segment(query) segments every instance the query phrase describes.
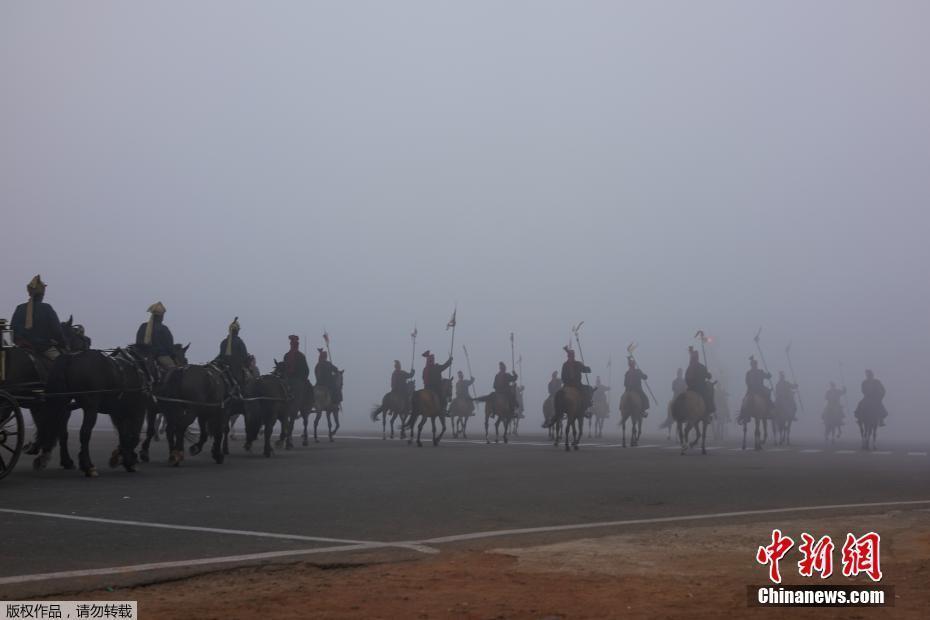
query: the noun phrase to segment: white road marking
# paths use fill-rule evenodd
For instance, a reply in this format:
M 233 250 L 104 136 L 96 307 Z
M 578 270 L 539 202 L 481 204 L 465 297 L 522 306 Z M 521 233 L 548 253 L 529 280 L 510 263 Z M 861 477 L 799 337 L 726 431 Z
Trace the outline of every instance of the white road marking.
M 835 450 L 836 455 L 837 454 L 853 454 L 857 452 L 856 450 L 846 449 L 842 449 L 840 450 Z
M 802 453 L 818 453 L 824 451 L 821 449 L 803 449 L 799 451 Z
M 218 564 L 273 559 L 285 557 L 334 552 L 340 552 L 371 549 L 381 547 L 376 544 L 357 544 L 355 545 L 343 545 L 296 550 L 289 550 L 229 556 L 212 557 L 178 561 L 174 561 L 91 569 L 78 570 L 4 577 L 0 577 L 0 585 L 16 584 L 57 579 L 73 578 L 141 572 L 161 569 L 180 568 Z
M 916 506 L 930 504 L 930 499 L 924 500 L 899 501 L 791 507 L 692 515 L 611 521 L 502 530 L 495 530 L 431 538 L 415 541 L 416 544 L 438 544 L 505 536 L 532 534 L 550 532 L 579 530 L 644 524 L 669 523 L 708 520 L 735 517 L 806 512 L 855 508 L 872 508 L 902 506 Z
M 122 520 L 56 513 L 11 509 L 0 508 L 0 513 L 34 516 L 115 525 L 200 532 L 216 534 L 303 541 L 304 542 L 323 542 L 356 545 L 361 544 L 365 545 L 394 546 L 393 543 L 387 543 L 379 541 L 354 540 L 268 532 L 217 528 L 137 521 Z M 437 552 L 424 547 L 415 545 L 417 552 L 432 553 Z
M 882 451 L 872 451 L 872 454 L 881 455 L 888 455 L 893 454 L 893 451 L 884 450 Z
M 908 456 L 928 456 L 928 452 L 924 451 L 912 451 L 907 453 Z
M 364 542 L 326 547 L 204 558 L 176 561 L 48 573 L 0 577 L 0 585 L 14 584 L 59 579 L 141 572 L 154 570 L 264 560 L 305 555 L 396 547 L 412 549 L 430 549 L 427 545 L 449 543 L 498 537 L 561 531 L 568 531 L 631 525 L 696 521 L 735 517 L 856 508 L 869 508 L 928 505 L 929 500 L 899 501 L 795 507 L 638 519 L 502 530 L 495 530 L 437 537 L 421 540 L 390 542 Z M 50 514 L 0 509 L 6 512 L 39 515 Z M 196 529 L 206 531 L 218 531 L 211 528 L 200 528 L 186 527 L 182 529 Z M 136 525 L 140 522 L 122 522 Z

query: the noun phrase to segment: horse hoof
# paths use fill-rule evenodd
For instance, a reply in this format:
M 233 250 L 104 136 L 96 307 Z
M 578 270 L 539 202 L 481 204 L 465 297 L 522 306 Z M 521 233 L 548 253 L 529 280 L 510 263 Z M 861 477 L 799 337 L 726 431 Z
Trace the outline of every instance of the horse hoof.
M 274 451 L 269 450 L 263 452 L 263 456 L 266 458 L 270 458 L 272 456 L 273 452 Z
M 85 471 L 85 476 L 91 478 L 95 478 L 99 476 L 99 474 L 96 468 L 92 466 L 86 470 Z
M 114 450 L 111 454 L 110 458 L 108 463 L 110 468 L 115 468 L 120 464 L 121 460 L 121 456 L 118 450 Z
M 213 458 L 216 464 L 220 465 L 224 463 L 225 457 L 221 454 L 217 455 L 214 455 Z
M 140 461 L 144 463 L 149 463 L 150 459 L 148 451 L 141 451 L 139 457 L 140 457 Z
M 306 446 L 305 447 L 309 445 L 308 439 L 306 438 L 305 437 L 302 441 L 302 446 Z
M 434 447 L 438 447 L 439 443 L 439 441 L 437 440 L 433 440 L 433 443 Z
M 63 461 L 62 460 L 61 465 L 62 469 L 67 470 L 74 470 L 76 467 L 74 462 L 70 459 L 67 460 Z
M 189 449 L 189 454 L 193 456 L 195 456 L 199 454 L 201 450 L 197 445 L 191 445 Z
M 314 443 L 319 443 L 319 439 L 315 438 L 314 439 Z
M 508 444 L 509 442 L 508 438 L 506 436 L 503 440 L 505 444 Z
M 575 451 L 578 451 L 579 450 L 579 446 L 578 445 L 574 445 L 573 447 Z
M 137 471 L 137 467 L 133 464 L 129 464 L 131 465 L 126 465 L 124 468 L 126 472 L 131 473 L 136 473 Z
M 40 455 L 34 459 L 33 464 L 33 469 L 37 471 L 47 468 L 48 458 L 43 455 Z
M 707 455 L 707 453 L 706 449 L 702 448 L 702 455 Z
M 38 444 L 34 442 L 29 442 L 24 445 L 23 451 L 25 454 L 33 456 L 39 454 L 40 450 Z
M 419 447 L 423 447 L 423 446 L 422 442 L 418 440 L 417 442 L 417 446 Z
M 274 447 L 277 448 L 281 448 L 283 444 L 284 443 L 280 440 L 279 440 L 275 442 Z

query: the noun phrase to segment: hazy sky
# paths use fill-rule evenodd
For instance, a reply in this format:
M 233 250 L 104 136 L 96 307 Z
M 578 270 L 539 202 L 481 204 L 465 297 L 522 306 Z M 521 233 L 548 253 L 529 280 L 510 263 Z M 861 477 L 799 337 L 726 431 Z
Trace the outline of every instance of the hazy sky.
M 617 385 L 627 343 L 636 340 L 641 363 L 662 402 L 697 328 L 718 337 L 716 356 L 738 394 L 759 325 L 770 369 L 785 368 L 784 348 L 789 340 L 811 430 L 818 429 L 824 389 L 843 359 L 854 402 L 864 367 L 872 367 L 888 388 L 889 433 L 930 432 L 925 404 L 930 306 L 927 289 L 930 176 L 930 3 L 921 1 L 543 2 L 300 2 L 4 2 L 0 7 L 0 192 L 5 268 L 0 271 L 0 299 L 9 312 L 25 298 L 25 284 L 38 271 L 49 284 L 47 298 L 64 318 L 72 312 L 100 347 L 130 342 L 150 303 L 161 299 L 177 341 L 190 342 L 193 361 L 211 359 L 235 314 L 263 370 L 287 350 L 287 334 L 298 333 L 320 347 L 324 327 L 332 334 L 335 363 L 346 368 L 346 411 L 351 426 L 365 424 L 368 407 L 386 391 L 393 358 L 410 363 L 410 330 L 419 326 L 418 350 L 449 351 L 445 324 L 458 301 L 456 365 L 464 364 L 460 343 L 468 345 L 480 392 L 488 390 L 499 359 L 510 363 L 508 333 L 514 331 L 524 359 L 528 412 L 535 422 L 549 373 L 560 365 L 570 326 L 582 320 L 584 356 L 602 375 L 612 353 Z

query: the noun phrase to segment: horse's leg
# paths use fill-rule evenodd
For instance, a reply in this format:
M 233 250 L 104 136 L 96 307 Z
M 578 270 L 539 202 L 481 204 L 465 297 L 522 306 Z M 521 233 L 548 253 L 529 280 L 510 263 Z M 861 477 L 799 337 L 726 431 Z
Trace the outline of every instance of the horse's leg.
M 417 439 L 416 439 L 418 447 L 422 447 L 421 438 L 422 430 L 427 420 L 427 416 L 422 414 L 421 420 L 417 428 Z M 412 435 L 412 430 L 411 433 Z
M 156 435 L 157 421 L 156 417 L 157 412 L 151 404 L 145 404 L 145 413 L 146 435 L 140 451 L 140 458 L 142 462 L 149 462 L 149 447 L 152 440 Z
M 436 417 L 430 418 L 431 424 L 432 438 L 432 442 L 435 447 L 438 443 L 437 441 L 436 430 Z
M 767 429 L 766 428 L 766 422 L 765 418 L 755 418 L 754 431 L 754 450 L 762 450 L 762 444 L 760 428 L 760 421 L 763 430 Z
M 226 418 L 224 408 L 219 408 L 219 410 L 214 410 L 208 421 L 209 428 L 213 439 L 211 451 L 211 455 L 216 464 L 223 464 L 225 457 L 222 448 Z
M 486 433 L 486 443 L 490 445 L 489 434 L 489 422 L 490 416 L 488 412 L 486 410 L 485 415 L 485 420 L 484 425 Z
M 332 430 L 330 434 L 330 441 L 334 441 L 334 436 L 338 431 L 340 427 L 339 412 L 338 406 L 333 412 L 333 417 L 335 422 L 335 426 Z
M 435 440 L 434 445 L 438 445 L 444 435 L 446 431 L 446 427 L 445 416 L 441 415 L 439 418 L 441 429 L 439 435 Z
M 743 433 L 742 450 L 746 449 L 747 440 L 748 426 L 748 421 L 744 421 L 742 424 L 743 429 Z
M 315 412 L 315 416 L 313 424 L 313 428 L 314 442 L 317 443 L 319 442 L 318 435 L 318 425 L 322 415 L 323 411 L 319 409 Z
M 622 447 L 626 448 L 626 425 L 627 417 L 621 413 L 621 421 L 620 423 L 621 431 Z
M 706 446 L 706 439 L 708 423 L 706 419 L 702 422 L 701 443 L 701 449 L 702 455 L 707 455 Z
M 264 440 L 263 455 L 267 458 L 271 457 L 274 452 L 272 445 L 273 430 L 276 418 L 275 418 L 272 407 L 270 411 L 264 414 L 263 428 Z
M 202 414 L 198 411 L 196 418 L 197 419 L 199 436 L 197 442 L 191 445 L 189 451 L 192 456 L 199 454 L 202 450 L 209 436 L 207 425 L 207 421 Z
M 387 435 L 388 413 L 386 410 L 383 410 L 381 415 L 382 417 L 382 439 L 386 441 Z
M 80 432 L 80 445 L 79 462 L 81 471 L 88 477 L 96 477 L 98 473 L 90 458 L 89 445 L 92 433 L 96 423 L 99 407 L 99 400 L 92 397 L 81 403 L 83 411 L 83 419 Z
M 68 436 L 67 424 L 63 424 L 58 440 L 60 455 L 60 466 L 66 470 L 71 470 L 75 469 L 75 464 L 70 455 L 68 447 Z

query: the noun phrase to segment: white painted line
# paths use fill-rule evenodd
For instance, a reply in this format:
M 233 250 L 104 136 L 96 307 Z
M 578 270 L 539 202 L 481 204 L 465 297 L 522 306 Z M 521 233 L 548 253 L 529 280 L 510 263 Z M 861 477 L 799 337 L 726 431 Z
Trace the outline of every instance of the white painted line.
M 924 451 L 912 451 L 907 453 L 908 456 L 928 456 L 928 452 Z
M 916 506 L 930 504 L 930 499 L 924 500 L 900 501 L 793 507 L 677 516 L 587 523 L 502 530 L 496 530 L 438 537 L 415 541 L 416 544 L 438 544 L 505 536 L 532 534 L 549 532 L 578 530 L 646 524 L 685 522 L 747 516 L 757 516 L 775 514 L 856 508 L 872 508 L 902 506 Z
M 637 446 L 640 448 L 654 448 L 663 447 L 658 444 L 649 444 L 647 445 L 643 445 Z
M 296 550 L 289 550 L 270 552 L 183 560 L 93 569 L 78 570 L 4 577 L 0 577 L 0 585 L 16 584 L 47 580 L 131 573 L 162 569 L 179 568 L 217 564 L 243 562 L 313 554 L 372 549 L 380 546 L 366 543 L 356 545 L 343 545 Z
M 821 449 L 803 449 L 799 451 L 802 453 L 818 453 L 824 451 Z
M 842 449 L 840 450 L 836 450 L 835 453 L 838 454 L 853 454 L 857 452 L 856 450 L 846 449 Z
M 306 542 L 323 542 L 355 545 L 359 544 L 385 546 L 392 546 L 392 543 L 385 543 L 378 541 L 371 541 L 344 539 L 278 533 L 193 526 L 113 519 L 54 513 L 0 508 L 0 513 L 23 515 L 116 525 L 187 531 L 192 531 L 226 535 L 230 535 L 289 540 L 296 540 Z M 418 547 L 417 551 L 428 553 L 436 551 Z
M 880 455 L 890 455 L 894 453 L 891 451 L 883 450 L 885 451 L 874 451 L 870 452 L 873 454 Z

